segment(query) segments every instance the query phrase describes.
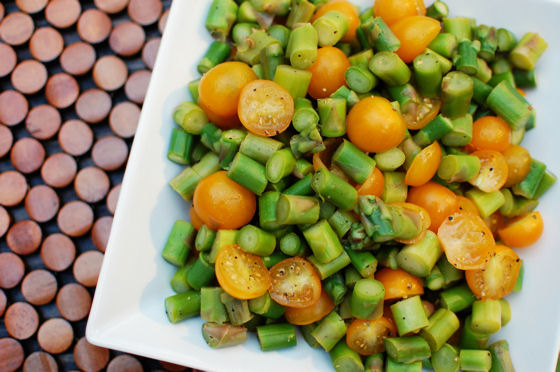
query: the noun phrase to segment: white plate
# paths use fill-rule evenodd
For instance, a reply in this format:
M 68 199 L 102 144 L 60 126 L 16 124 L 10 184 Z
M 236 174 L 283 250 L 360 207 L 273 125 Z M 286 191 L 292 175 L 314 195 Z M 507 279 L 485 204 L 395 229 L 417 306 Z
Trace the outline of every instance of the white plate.
M 181 101 L 189 99 L 186 84 L 197 77 L 196 65 L 212 39 L 203 27 L 210 0 L 174 0 L 140 121 L 123 183 L 122 191 L 87 327 L 87 339 L 94 344 L 209 371 L 282 371 L 332 371 L 330 359 L 324 351 L 311 348 L 299 337 L 297 347 L 283 351 L 262 353 L 254 336 L 242 346 L 215 351 L 206 345 L 201 335 L 201 321 L 198 317 L 172 326 L 164 314 L 164 298 L 173 293 L 168 283 L 175 269 L 160 258 L 160 252 L 175 219 L 188 219 L 188 206 L 166 183 L 182 169 L 166 159 L 168 141 L 173 124 L 171 115 L 174 107 Z M 558 185 L 543 198 L 539 207 L 545 221 L 545 232 L 537 245 L 517 251 L 525 261 L 525 280 L 523 292 L 509 296 L 513 315 L 512 320 L 494 339 L 507 338 L 517 372 L 553 372 L 560 341 L 559 330 L 560 299 L 558 287 L 560 280 L 560 252 L 555 231 L 559 225 L 560 189 Z M 560 18 L 560 2 L 540 0 L 448 0 L 452 14 L 475 17 L 479 23 L 508 27 L 519 35 L 527 31 L 539 32 L 549 42 L 549 48 L 538 65 L 538 89 L 529 93 L 528 98 L 535 106 L 538 116 L 538 128 L 527 134 L 524 144 L 534 157 L 545 162 L 556 174 L 560 174 L 558 146 L 560 130 L 558 123 L 558 88 L 560 84 L 560 34 L 557 29 Z M 372 4 L 372 0 L 355 1 L 363 7 Z

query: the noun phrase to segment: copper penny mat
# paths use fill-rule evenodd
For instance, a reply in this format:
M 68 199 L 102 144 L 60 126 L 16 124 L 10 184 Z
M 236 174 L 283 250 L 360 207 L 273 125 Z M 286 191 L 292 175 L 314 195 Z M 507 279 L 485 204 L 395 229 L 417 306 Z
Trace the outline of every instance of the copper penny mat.
M 0 372 L 21 371 L 192 371 L 186 368 L 93 346 L 85 338 L 85 328 L 114 213 L 123 174 L 146 90 L 172 0 L 17 0 L 0 2 Z

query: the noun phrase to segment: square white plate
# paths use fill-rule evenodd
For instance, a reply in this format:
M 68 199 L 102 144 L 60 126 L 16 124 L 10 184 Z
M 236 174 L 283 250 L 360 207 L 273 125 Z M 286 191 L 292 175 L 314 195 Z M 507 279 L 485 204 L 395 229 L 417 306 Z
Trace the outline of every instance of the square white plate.
M 300 336 L 297 348 L 275 352 L 261 353 L 255 336 L 242 346 L 215 351 L 206 345 L 201 335 L 201 321 L 198 317 L 172 326 L 164 314 L 164 298 L 173 293 L 168 283 L 175 269 L 161 259 L 160 252 L 175 219 L 189 219 L 188 206 L 166 183 L 182 169 L 165 158 L 172 124 L 172 111 L 178 103 L 189 98 L 185 84 L 198 77 L 195 66 L 212 40 L 203 25 L 211 0 L 175 0 L 173 5 L 142 113 L 137 133 L 131 153 L 110 238 L 87 327 L 87 339 L 94 344 L 209 371 L 307 371 L 332 371 L 330 359 L 324 351 L 310 348 Z M 513 314 L 512 321 L 494 339 L 506 338 L 509 343 L 517 372 L 553 372 L 560 342 L 559 331 L 560 297 L 558 287 L 560 280 L 560 254 L 555 233 L 560 221 L 560 189 L 558 185 L 543 198 L 539 207 L 545 221 L 545 232 L 537 245 L 517 251 L 525 261 L 525 281 L 522 293 L 509 295 Z M 539 32 L 549 42 L 549 48 L 538 65 L 538 88 L 527 95 L 535 107 L 538 115 L 538 128 L 527 134 L 524 144 L 534 157 L 545 162 L 556 174 L 560 174 L 558 146 L 560 131 L 557 121 L 558 91 L 560 84 L 560 2 L 551 0 L 448 0 L 452 15 L 474 16 L 479 23 L 508 27 L 519 35 L 527 31 Z M 373 0 L 358 0 L 357 4 L 363 7 L 371 5 Z

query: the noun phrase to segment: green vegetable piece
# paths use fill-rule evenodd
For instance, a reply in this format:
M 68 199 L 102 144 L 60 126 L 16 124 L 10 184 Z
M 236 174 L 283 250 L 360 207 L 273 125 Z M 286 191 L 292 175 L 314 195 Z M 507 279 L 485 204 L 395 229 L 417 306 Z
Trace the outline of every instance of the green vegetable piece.
M 417 243 L 403 247 L 397 255 L 396 259 L 399 267 L 411 274 L 420 277 L 426 277 L 429 275 L 442 253 L 442 250 L 437 237 L 436 234 L 428 230 L 424 238 Z
M 396 324 L 399 335 L 402 336 L 411 332 L 415 332 L 429 325 L 429 322 L 423 307 L 420 296 L 414 296 L 397 302 L 390 307 Z
M 329 352 L 333 365 L 336 372 L 364 372 L 364 367 L 360 355 L 349 347 L 343 339 L 342 341 L 338 342 L 334 348 Z
M 203 337 L 209 347 L 216 348 L 221 348 L 230 347 L 242 344 L 247 340 L 247 328 L 228 324 L 206 323 L 202 326 Z
M 201 302 L 200 313 L 201 318 L 205 321 L 215 323 L 222 324 L 228 321 L 228 316 L 225 308 L 221 301 L 221 294 L 225 292 L 219 287 L 202 287 L 200 291 Z
M 162 252 L 162 257 L 168 262 L 179 267 L 184 265 L 193 246 L 193 242 L 196 231 L 190 222 L 181 220 L 176 220 L 172 228 Z
M 338 314 L 336 311 L 332 311 L 320 321 L 311 334 L 318 343 L 328 352 L 332 350 L 338 342 L 345 336 L 347 327 L 343 319 Z
M 165 308 L 168 319 L 171 323 L 176 323 L 191 317 L 198 316 L 200 312 L 200 293 L 195 291 L 188 291 L 186 292 L 167 297 L 165 300 Z

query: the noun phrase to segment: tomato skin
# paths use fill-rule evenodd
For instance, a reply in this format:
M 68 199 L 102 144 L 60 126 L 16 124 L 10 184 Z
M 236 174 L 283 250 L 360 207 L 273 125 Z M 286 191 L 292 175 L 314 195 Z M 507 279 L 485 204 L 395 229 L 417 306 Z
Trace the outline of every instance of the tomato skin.
M 477 270 L 466 270 L 465 276 L 468 286 L 476 297 L 480 299 L 499 299 L 511 293 L 516 283 L 521 265 L 520 257 L 510 248 L 502 245 L 496 245 L 493 251 L 483 269 Z
M 401 46 L 396 53 L 405 63 L 409 63 L 413 61 L 415 57 L 424 52 L 425 49 L 438 34 L 440 32 L 441 28 L 440 22 L 432 18 L 418 15 L 414 15 L 402 19 L 391 25 L 391 29 L 395 35 L 401 42 Z
M 255 134 L 268 137 L 280 134 L 288 128 L 291 122 L 294 112 L 294 101 L 291 95 L 281 85 L 269 80 L 253 80 L 245 85 L 241 91 L 238 107 L 238 115 L 241 122 L 246 129 Z
M 526 176 L 529 173 L 532 160 L 529 152 L 524 147 L 517 145 L 512 145 L 502 153 L 504 157 L 508 167 L 508 177 L 504 187 L 511 187 L 521 182 Z
M 221 117 L 229 117 L 237 115 L 237 108 L 241 89 L 249 82 L 257 79 L 255 72 L 245 63 L 234 61 L 229 61 L 217 65 L 202 76 L 199 86 L 199 103 L 216 116 Z
M 222 129 L 229 129 L 237 127 L 241 124 L 237 114 L 226 116 L 222 116 L 218 115 L 212 111 L 210 107 L 205 104 L 204 102 L 199 100 L 198 105 L 204 110 L 207 115 L 209 121 L 215 124 Z
M 271 284 L 269 291 L 271 298 L 280 304 L 287 307 L 302 308 L 308 307 L 317 303 L 320 299 L 322 288 L 320 279 L 311 263 L 303 258 L 295 256 L 282 261 L 273 266 L 270 270 Z
M 391 25 L 399 20 L 409 16 L 418 15 L 426 15 L 426 9 L 423 0 L 375 0 L 374 5 L 374 12 L 376 16 L 380 16 L 389 25 Z
M 502 119 L 496 116 L 487 116 L 477 119 L 473 124 L 473 130 L 472 139 L 470 143 L 470 146 L 477 150 L 493 150 L 501 152 L 507 149 L 510 145 L 511 130 L 508 124 Z
M 463 270 L 473 270 L 483 268 L 495 245 L 493 234 L 483 220 L 479 217 L 470 213 L 458 212 L 449 216 L 441 225 L 438 230 L 437 235 L 448 260 L 454 267 Z
M 394 109 L 389 101 L 382 97 L 371 96 L 363 99 L 353 106 L 347 117 L 347 133 L 350 141 L 364 152 L 381 152 L 386 151 L 400 144 L 404 138 L 406 129 L 402 117 Z
M 344 172 L 336 165 L 332 163 L 332 156 L 336 150 L 343 141 L 341 137 L 337 137 L 324 140 L 325 149 L 322 151 L 314 153 L 312 157 L 312 162 L 314 171 L 324 168 L 330 170 L 331 172 L 347 182 L 352 183 L 352 182 Z
M 335 47 L 323 47 L 318 49 L 317 54 L 317 58 L 313 65 L 307 69 L 313 74 L 309 85 L 308 92 L 312 97 L 316 99 L 329 97 L 332 93 L 345 84 L 345 70 L 350 67 L 350 63 L 346 55 L 339 49 Z
M 392 337 L 396 335 L 396 329 L 393 323 L 388 319 L 383 316 L 374 320 L 354 319 L 348 328 L 346 335 L 346 342 L 349 347 L 361 355 L 367 356 L 385 351 L 384 340 L 387 337 Z
M 458 211 L 467 213 L 471 213 L 475 215 L 480 216 L 479 210 L 478 209 L 474 203 L 469 199 L 463 196 L 457 196 L 458 206 Z
M 327 315 L 334 309 L 335 305 L 332 300 L 324 290 L 322 290 L 318 302 L 307 307 L 299 308 L 291 307 L 287 307 L 284 316 L 289 323 L 296 325 L 307 325 L 320 320 Z
M 330 11 L 336 10 L 344 14 L 347 18 L 349 22 L 349 26 L 348 30 L 346 34 L 341 40 L 341 42 L 350 42 L 355 38 L 356 34 L 356 29 L 360 26 L 360 21 L 358 13 L 354 5 L 349 2 L 345 0 L 332 0 L 327 3 L 321 6 L 315 13 L 310 23 L 312 23 L 318 18 Z
M 480 159 L 481 168 L 477 176 L 470 180 L 468 182 L 482 191 L 489 192 L 499 191 L 503 186 L 507 180 L 509 171 L 507 163 L 503 155 L 499 152 L 492 150 L 479 150 L 470 154 L 476 156 Z
M 428 98 L 424 97 L 419 105 L 413 106 L 415 110 L 410 112 L 403 112 L 402 115 L 406 125 L 409 130 L 418 130 L 423 128 L 430 122 L 439 114 L 442 103 L 440 99 L 434 98 Z
M 420 186 L 425 184 L 436 174 L 441 162 L 442 152 L 439 143 L 436 141 L 419 152 L 414 158 L 405 176 L 405 184 L 412 186 Z
M 432 181 L 430 181 L 423 185 L 418 187 L 411 187 L 408 193 L 407 202 L 415 204 L 425 209 L 431 217 L 430 231 L 437 232 L 437 230 L 443 221 L 451 214 L 457 210 L 458 206 L 458 202 L 455 194 L 449 189 Z
M 238 244 L 233 244 L 222 248 L 218 253 L 215 264 L 216 276 L 218 282 L 224 291 L 233 297 L 244 300 L 256 298 L 265 294 L 271 283 L 270 275 L 261 257 L 245 252 L 239 248 Z
M 498 234 L 502 241 L 509 246 L 519 248 L 528 246 L 534 244 L 540 237 L 544 229 L 543 219 L 539 211 L 534 211 L 510 221 L 506 226 L 498 230 Z
M 202 221 L 212 229 L 237 229 L 249 223 L 253 217 L 256 211 L 256 197 L 252 192 L 232 180 L 228 178 L 225 171 L 219 171 L 203 179 L 197 186 L 194 193 L 193 202 L 194 209 Z
M 375 279 L 381 282 L 385 289 L 385 301 L 406 298 L 416 295 L 422 295 L 424 292 L 423 284 L 421 279 L 408 273 L 401 269 L 383 268 L 375 273 Z
M 358 195 L 373 195 L 381 197 L 384 187 L 384 176 L 382 172 L 376 167 L 368 177 L 365 182 L 361 184 L 356 186 L 356 190 L 358 191 Z
M 197 213 L 193 206 L 191 205 L 190 210 L 189 208 L 190 218 L 191 223 L 193 226 L 197 231 L 200 230 L 200 229 L 204 223 L 203 221 Z

